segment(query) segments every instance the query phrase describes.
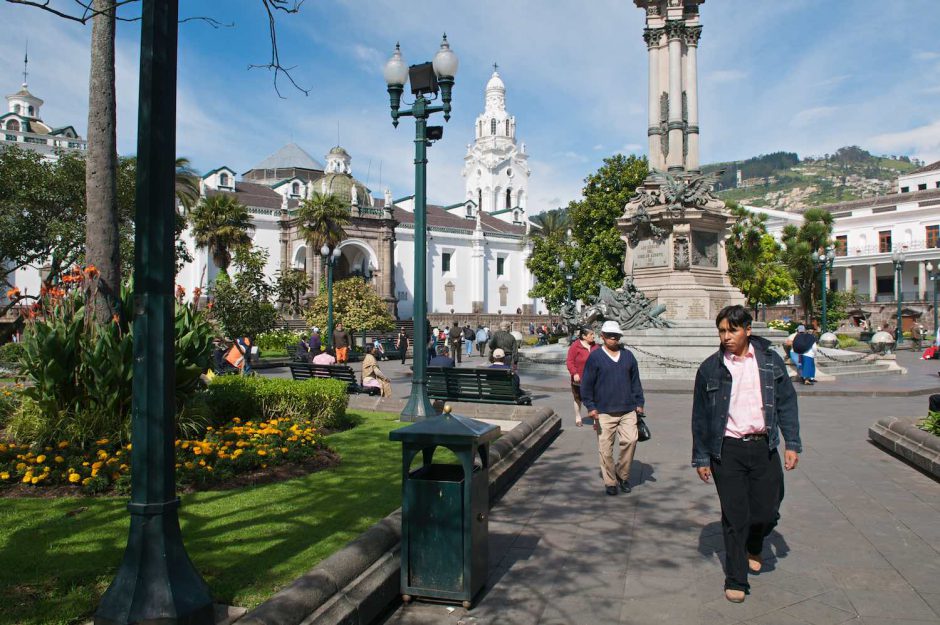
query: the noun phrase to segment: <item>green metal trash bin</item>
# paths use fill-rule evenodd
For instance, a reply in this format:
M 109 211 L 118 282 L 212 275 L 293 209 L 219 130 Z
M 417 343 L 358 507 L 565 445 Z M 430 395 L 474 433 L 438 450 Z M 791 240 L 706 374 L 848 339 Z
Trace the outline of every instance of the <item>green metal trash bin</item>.
M 488 464 L 489 444 L 501 434 L 498 426 L 451 414 L 451 407 L 446 405 L 443 414 L 391 432 L 390 440 L 403 442 L 402 504 L 401 591 L 403 600 L 408 603 L 413 597 L 458 602 L 469 609 L 474 597 L 484 585 L 488 570 Z M 445 447 L 456 455 L 461 464 L 434 464 L 434 452 L 437 447 Z M 412 471 L 411 466 L 418 453 L 422 453 L 422 464 Z

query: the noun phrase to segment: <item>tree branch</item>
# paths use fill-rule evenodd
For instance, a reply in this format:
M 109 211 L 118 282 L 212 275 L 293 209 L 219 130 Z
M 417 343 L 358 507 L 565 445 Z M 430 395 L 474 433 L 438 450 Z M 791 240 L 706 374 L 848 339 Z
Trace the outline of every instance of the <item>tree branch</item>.
M 284 67 L 280 61 L 277 40 L 276 21 L 275 12 L 279 11 L 290 14 L 299 12 L 304 0 L 261 0 L 268 17 L 269 33 L 271 44 L 271 61 L 265 65 L 249 65 L 249 69 L 264 68 L 274 71 L 274 89 L 280 98 L 284 99 L 278 86 L 278 77 L 282 73 L 297 90 L 302 92 L 305 96 L 309 94 L 309 89 L 305 89 L 296 82 L 291 73 L 294 67 Z

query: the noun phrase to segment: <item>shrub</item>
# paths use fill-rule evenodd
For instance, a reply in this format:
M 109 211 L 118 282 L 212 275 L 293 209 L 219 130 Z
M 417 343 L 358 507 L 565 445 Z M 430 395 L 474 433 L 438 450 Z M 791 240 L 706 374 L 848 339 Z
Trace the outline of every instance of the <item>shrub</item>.
M 258 335 L 255 342 L 261 352 L 283 352 L 288 344 L 295 344 L 299 341 L 300 333 L 289 330 L 272 330 L 274 331 L 265 332 Z
M 846 348 L 851 347 L 858 345 L 859 341 L 856 339 L 845 334 L 836 334 L 839 342 L 838 347 L 842 348 Z
M 788 322 L 780 319 L 775 319 L 767 322 L 767 326 L 772 329 L 784 331 L 788 334 L 795 332 L 799 324 L 798 322 L 792 321 Z
M 0 386 L 0 429 L 4 428 L 11 417 L 19 405 L 20 401 L 20 393 L 22 389 L 22 385 L 18 384 L 14 386 Z
M 345 427 L 349 424 L 346 414 L 348 396 L 345 383 L 335 380 L 322 379 L 300 381 L 252 376 L 219 376 L 214 379 L 207 389 L 206 400 L 213 422 L 219 424 L 237 418 L 243 421 L 255 421 L 281 418 L 296 419 L 305 418 L 310 420 L 314 427 L 336 429 Z
M 19 365 L 22 359 L 24 352 L 24 345 L 20 343 L 9 342 L 0 346 L 0 365 L 5 365 L 15 367 Z
M 940 412 L 929 411 L 927 417 L 923 420 L 919 426 L 920 429 L 937 436 L 940 436 Z

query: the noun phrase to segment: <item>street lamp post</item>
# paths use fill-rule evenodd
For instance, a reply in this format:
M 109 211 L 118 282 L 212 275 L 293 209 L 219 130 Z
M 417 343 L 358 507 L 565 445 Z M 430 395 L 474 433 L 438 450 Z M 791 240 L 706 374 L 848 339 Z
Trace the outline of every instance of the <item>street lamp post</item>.
M 570 268 L 563 259 L 559 263 L 559 267 L 564 274 L 564 276 L 567 288 L 567 297 L 566 301 L 573 306 L 574 302 L 573 300 L 572 283 L 574 278 L 581 266 L 580 261 L 576 260 Z
M 416 127 L 415 140 L 414 249 L 414 339 L 415 351 L 411 395 L 401 415 L 402 421 L 421 421 L 435 413 L 428 396 L 426 385 L 426 359 L 416 355 L 427 347 L 426 264 L 427 260 L 426 227 L 426 174 L 427 158 L 426 151 L 430 140 L 441 139 L 443 127 L 427 127 L 428 116 L 443 111 L 445 122 L 450 119 L 452 89 L 459 61 L 451 49 L 445 35 L 433 62 L 408 67 L 404 61 L 398 44 L 383 70 L 388 89 L 393 127 L 398 127 L 399 117 L 414 116 Z M 401 100 L 405 84 L 410 81 L 415 100 L 410 110 L 401 110 Z M 430 105 L 440 91 L 442 105 Z
M 328 348 L 332 348 L 334 319 L 333 318 L 333 272 L 335 264 L 341 256 L 341 251 L 337 248 L 332 249 L 326 243 L 321 247 L 320 252 L 327 269 L 327 283 L 328 305 L 327 330 L 327 339 L 326 344 Z
M 821 272 L 821 334 L 829 331 L 827 320 L 827 305 L 828 275 L 832 269 L 835 257 L 834 250 L 830 245 L 823 254 L 816 251 L 812 252 L 812 259 L 816 266 Z
M 892 259 L 895 272 L 895 279 L 897 298 L 897 315 L 896 338 L 896 346 L 900 345 L 903 339 L 902 320 L 902 272 L 905 259 L 904 253 L 897 249 L 892 255 Z
M 929 275 L 929 279 L 933 282 L 933 319 L 934 339 L 935 343 L 938 335 L 938 312 L 937 308 L 938 296 L 938 280 L 940 280 L 940 266 L 936 267 L 937 271 L 935 273 L 935 268 L 931 262 L 927 262 L 926 269 Z
M 176 424 L 174 345 L 174 188 L 176 149 L 176 112 L 178 0 L 145 0 L 141 5 L 141 27 L 135 235 L 133 347 L 131 493 L 127 507 L 130 517 L 126 547 L 116 576 L 102 597 L 93 619 L 96 625 L 147 623 L 202 625 L 213 623 L 213 600 L 210 589 L 189 559 L 182 539 L 179 517 L 180 500 L 176 493 L 174 444 Z

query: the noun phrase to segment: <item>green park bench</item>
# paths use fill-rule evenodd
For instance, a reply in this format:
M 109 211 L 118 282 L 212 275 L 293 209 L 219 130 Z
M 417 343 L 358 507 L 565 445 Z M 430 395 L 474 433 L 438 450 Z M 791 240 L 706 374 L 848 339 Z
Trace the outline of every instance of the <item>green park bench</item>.
M 394 360 L 401 360 L 402 355 L 401 352 L 402 350 L 396 347 L 396 338 L 381 338 L 379 341 L 383 349 L 382 359 L 391 361 Z
M 290 363 L 289 366 L 293 380 L 322 379 L 335 379 L 347 383 L 347 389 L 349 393 L 364 393 L 370 395 L 378 395 L 382 390 L 376 387 L 368 387 L 360 385 L 353 370 L 347 365 L 343 364 L 326 365 L 307 363 Z
M 490 368 L 469 368 L 427 367 L 427 391 L 430 399 L 438 400 L 520 405 L 531 405 L 533 399 L 527 394 L 516 396 L 513 387 L 512 371 L 508 369 Z

